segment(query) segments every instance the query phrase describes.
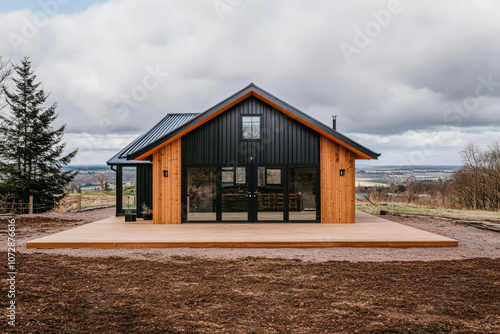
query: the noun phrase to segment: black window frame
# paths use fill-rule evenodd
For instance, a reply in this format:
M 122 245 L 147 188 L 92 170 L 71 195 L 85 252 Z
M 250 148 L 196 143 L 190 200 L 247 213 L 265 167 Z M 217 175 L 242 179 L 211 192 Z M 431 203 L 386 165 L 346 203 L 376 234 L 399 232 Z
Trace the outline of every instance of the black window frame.
M 183 163 L 181 177 L 182 177 L 181 188 L 181 201 L 182 223 L 185 224 L 210 223 L 245 223 L 241 221 L 222 221 L 222 192 L 221 173 L 222 167 L 231 167 L 235 165 L 216 163 L 201 164 L 193 163 Z M 282 168 L 282 176 L 284 191 L 284 220 L 279 223 L 321 223 L 321 183 L 320 164 L 314 163 L 310 164 L 266 164 L 261 167 L 268 168 Z M 217 169 L 216 186 L 216 221 L 211 220 L 209 221 L 187 221 L 187 168 L 198 167 L 203 168 L 212 167 Z M 288 175 L 290 168 L 303 168 L 316 168 L 316 181 L 315 185 L 316 205 L 316 220 L 289 220 L 289 180 Z M 241 164 L 238 166 L 247 168 L 246 175 L 249 189 L 253 189 L 253 191 L 258 191 L 257 180 L 258 177 L 256 171 L 251 168 L 257 164 Z M 257 220 L 250 223 L 276 223 L 276 221 L 261 221 Z M 256 210 L 250 204 L 249 210 Z M 256 212 L 252 211 L 251 215 Z
M 262 128 L 263 130 L 262 121 L 262 114 L 241 114 L 240 117 L 239 127 L 240 133 L 239 138 L 240 136 L 240 141 L 251 142 L 258 142 L 262 141 L 262 134 L 263 136 Z M 257 139 L 249 139 L 243 138 L 243 117 L 259 117 L 259 138 Z

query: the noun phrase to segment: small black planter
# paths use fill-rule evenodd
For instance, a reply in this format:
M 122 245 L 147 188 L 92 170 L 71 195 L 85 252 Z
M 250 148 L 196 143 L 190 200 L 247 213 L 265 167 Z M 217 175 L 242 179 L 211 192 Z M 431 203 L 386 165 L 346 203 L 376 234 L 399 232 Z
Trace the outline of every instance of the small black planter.
M 152 220 L 153 216 L 153 214 L 151 213 L 142 213 L 142 218 L 145 220 Z
M 128 222 L 132 222 L 136 221 L 136 214 L 125 214 L 125 221 Z

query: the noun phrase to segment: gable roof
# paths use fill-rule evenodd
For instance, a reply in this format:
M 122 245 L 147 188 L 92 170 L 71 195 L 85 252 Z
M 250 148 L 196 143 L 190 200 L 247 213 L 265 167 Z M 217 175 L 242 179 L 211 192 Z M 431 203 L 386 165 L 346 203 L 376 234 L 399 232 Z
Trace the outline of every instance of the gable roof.
M 356 154 L 356 159 L 376 159 L 381 155 L 369 149 L 352 140 L 344 135 L 310 116 L 264 90 L 252 83 L 241 90 L 200 114 L 189 114 L 192 118 L 183 123 L 181 122 L 176 123 L 178 127 L 171 127 L 164 131 L 155 132 L 156 135 L 150 134 L 166 118 L 142 137 L 136 145 L 130 144 L 132 147 L 127 151 L 121 155 L 128 160 L 140 161 L 148 159 L 150 155 L 161 147 L 195 129 L 235 105 L 252 95 L 294 119 L 352 151 Z M 187 114 L 174 114 L 177 115 L 189 115 Z

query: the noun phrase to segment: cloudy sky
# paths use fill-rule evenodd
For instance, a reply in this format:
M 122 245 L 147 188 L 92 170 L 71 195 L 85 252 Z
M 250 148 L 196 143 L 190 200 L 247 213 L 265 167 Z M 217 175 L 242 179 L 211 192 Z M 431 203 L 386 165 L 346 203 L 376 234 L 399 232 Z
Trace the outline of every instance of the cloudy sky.
M 490 1 L 325 1 L 203 0 L 197 1 L 109 0 L 38 0 L 34 1 L 2 1 L 0 5 L 0 54 L 15 63 L 25 56 L 30 56 L 39 79 L 50 96 L 49 102 L 58 102 L 59 122 L 68 124 L 66 138 L 69 148 L 80 147 L 80 153 L 73 164 L 102 164 L 115 153 L 170 112 L 201 112 L 252 82 L 329 125 L 332 114 L 338 115 L 338 130 L 382 155 L 375 164 L 385 165 L 430 164 L 460 164 L 459 152 L 469 141 L 485 145 L 500 139 L 500 25 L 500 2 Z

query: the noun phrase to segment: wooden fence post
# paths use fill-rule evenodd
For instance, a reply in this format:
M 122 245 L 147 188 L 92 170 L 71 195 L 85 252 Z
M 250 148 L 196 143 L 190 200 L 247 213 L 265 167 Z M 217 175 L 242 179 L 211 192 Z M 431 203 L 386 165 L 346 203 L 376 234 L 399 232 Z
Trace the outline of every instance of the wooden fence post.
M 78 195 L 77 210 L 80 211 L 81 209 L 81 204 L 82 198 L 82 194 L 80 193 L 79 197 Z
M 30 196 L 29 197 L 29 214 L 33 214 L 34 208 L 34 199 L 32 195 Z
M 395 197 L 395 193 L 393 190 L 392 197 L 393 200 L 392 203 L 391 215 L 394 215 Z

